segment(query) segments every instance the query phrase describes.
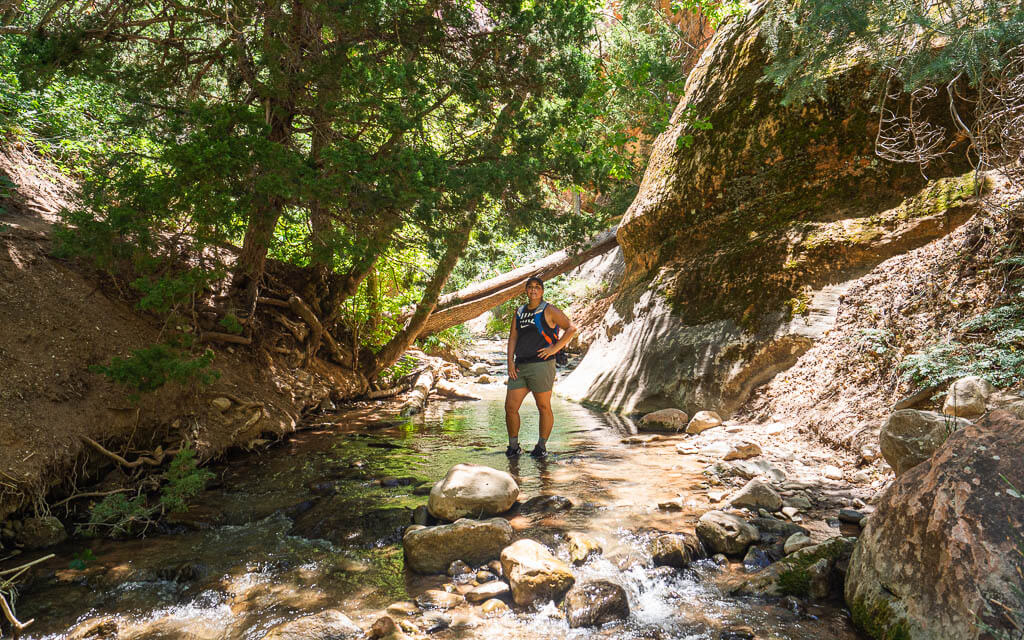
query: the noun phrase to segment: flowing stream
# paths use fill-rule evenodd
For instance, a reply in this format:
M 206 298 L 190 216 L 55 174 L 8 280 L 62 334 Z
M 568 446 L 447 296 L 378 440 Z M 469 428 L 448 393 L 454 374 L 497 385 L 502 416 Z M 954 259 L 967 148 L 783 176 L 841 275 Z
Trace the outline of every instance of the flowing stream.
M 555 428 L 546 460 L 504 458 L 503 386 L 497 383 L 480 402 L 431 402 L 426 413 L 408 420 L 383 419 L 370 407 L 314 418 L 317 426 L 261 453 L 241 455 L 213 467 L 219 478 L 191 510 L 172 519 L 176 532 L 138 540 L 78 542 L 60 549 L 55 559 L 38 567 L 20 589 L 18 615 L 37 619 L 26 638 L 213 639 L 260 639 L 276 625 L 329 608 L 341 610 L 365 629 L 393 602 L 407 600 L 450 581 L 446 576 L 417 576 L 404 570 L 400 537 L 415 507 L 427 503 L 422 491 L 460 461 L 483 464 L 511 472 L 521 483 L 521 501 L 543 494 L 567 497 L 574 507 L 551 513 L 520 513 L 510 518 L 518 536 L 537 539 L 567 559 L 565 532 L 582 529 L 602 542 L 605 554 L 574 570 L 578 580 L 601 578 L 619 582 L 629 594 L 630 620 L 598 629 L 570 629 L 554 605 L 488 617 L 476 610 L 467 611 L 462 624 L 434 633 L 437 638 L 600 638 L 717 639 L 738 627 L 749 627 L 759 639 L 859 639 L 838 601 L 829 605 L 722 596 L 714 582 L 723 571 L 742 572 L 737 563 L 723 570 L 709 560 L 683 571 L 652 567 L 643 543 L 653 530 L 690 531 L 702 508 L 686 495 L 700 484 L 702 464 L 670 447 L 632 447 L 621 440 L 634 432 L 631 422 L 555 398 Z M 523 448 L 531 447 L 536 436 L 537 413 L 528 397 L 523 409 Z M 683 495 L 681 512 L 659 510 L 657 504 Z M 70 566 L 88 548 L 92 552 L 84 569 Z

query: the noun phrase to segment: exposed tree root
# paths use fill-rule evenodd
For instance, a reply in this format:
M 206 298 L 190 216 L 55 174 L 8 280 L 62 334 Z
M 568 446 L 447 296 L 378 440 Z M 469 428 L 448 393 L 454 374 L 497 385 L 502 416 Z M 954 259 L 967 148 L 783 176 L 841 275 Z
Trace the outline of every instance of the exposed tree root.
M 325 342 L 332 359 L 339 364 L 346 367 L 352 367 L 352 358 L 345 354 L 331 334 L 325 330 L 322 324 L 313 311 L 303 300 L 296 295 L 292 295 L 288 300 L 291 310 L 310 326 L 312 334 L 307 344 L 305 365 L 315 355 L 321 341 Z
M 388 388 L 374 391 L 369 391 L 366 395 L 366 399 L 375 400 L 389 398 L 404 392 L 412 386 L 412 381 L 410 380 Z
M 123 457 L 108 450 L 94 440 L 84 435 L 81 438 L 99 452 L 115 461 L 119 464 L 126 468 L 136 468 L 144 465 L 157 466 L 161 465 L 165 457 L 169 455 L 175 455 L 179 450 L 169 450 L 165 451 L 159 448 L 153 453 L 154 457 L 142 456 L 131 462 L 128 461 Z
M 244 345 L 250 345 L 253 340 L 249 337 L 220 332 L 203 332 L 200 336 L 201 341 L 206 342 L 216 341 Z

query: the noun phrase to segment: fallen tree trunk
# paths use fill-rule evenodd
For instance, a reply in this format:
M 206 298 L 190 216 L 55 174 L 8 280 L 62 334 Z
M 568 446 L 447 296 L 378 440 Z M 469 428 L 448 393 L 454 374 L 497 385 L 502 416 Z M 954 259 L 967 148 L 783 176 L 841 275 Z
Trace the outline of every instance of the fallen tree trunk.
M 467 302 L 489 296 L 499 291 L 524 283 L 526 278 L 536 276 L 546 279 L 565 273 L 596 256 L 603 254 L 615 248 L 618 244 L 616 235 L 617 226 L 599 234 L 588 244 L 577 253 L 570 253 L 566 250 L 561 250 L 517 269 L 440 297 L 437 304 L 436 312 Z
M 443 296 L 420 332 L 421 337 L 455 326 L 472 319 L 500 304 L 524 294 L 526 277 L 536 276 L 546 280 L 565 273 L 591 259 L 614 249 L 618 245 L 614 228 L 599 235 L 581 252 L 570 255 L 563 250 L 503 275 Z
M 434 386 L 436 378 L 434 370 L 428 367 L 421 372 L 409 396 L 400 408 L 399 414 L 402 416 L 410 416 L 422 412 L 431 390 Z

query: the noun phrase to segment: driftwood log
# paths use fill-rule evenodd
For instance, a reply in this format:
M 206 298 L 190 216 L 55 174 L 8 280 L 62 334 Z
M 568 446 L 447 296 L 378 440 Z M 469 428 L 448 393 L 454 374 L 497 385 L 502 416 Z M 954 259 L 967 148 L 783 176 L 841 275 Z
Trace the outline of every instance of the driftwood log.
M 399 413 L 403 416 L 410 416 L 422 412 L 425 406 L 431 390 L 436 383 L 437 375 L 433 368 L 428 367 L 421 372 L 413 386 L 412 390 L 400 409 Z

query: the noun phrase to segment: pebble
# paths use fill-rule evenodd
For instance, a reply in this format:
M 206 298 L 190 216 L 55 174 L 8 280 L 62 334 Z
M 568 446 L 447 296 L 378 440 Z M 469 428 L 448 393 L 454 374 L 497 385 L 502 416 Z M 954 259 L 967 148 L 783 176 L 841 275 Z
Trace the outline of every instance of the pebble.
M 499 599 L 493 599 L 485 601 L 481 606 L 481 610 L 485 615 L 494 616 L 500 615 L 510 610 L 509 606 L 506 603 Z
M 787 518 L 793 519 L 799 512 L 798 508 L 791 506 L 785 506 L 780 510 Z
M 386 612 L 391 615 L 397 615 L 408 616 L 413 615 L 419 612 L 418 606 L 413 601 L 401 601 L 391 604 L 386 608 Z
M 708 498 L 711 503 L 716 503 L 721 502 L 724 498 L 730 492 L 719 490 L 709 491 L 707 494 Z

